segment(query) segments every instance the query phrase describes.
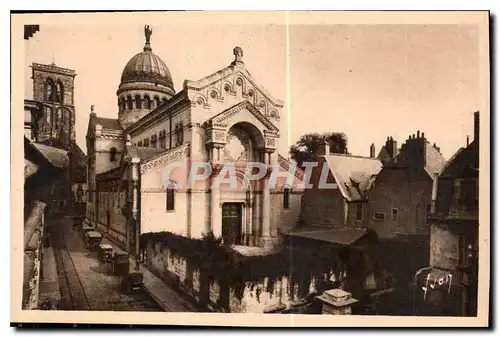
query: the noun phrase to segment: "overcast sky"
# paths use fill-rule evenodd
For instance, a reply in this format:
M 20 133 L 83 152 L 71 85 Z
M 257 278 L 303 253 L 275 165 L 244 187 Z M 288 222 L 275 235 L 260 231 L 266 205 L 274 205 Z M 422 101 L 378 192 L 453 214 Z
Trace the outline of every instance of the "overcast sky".
M 228 65 L 233 59 L 232 49 L 237 45 L 243 48 L 245 65 L 255 79 L 275 97 L 285 101 L 285 108 L 281 130 L 281 153 L 287 155 L 288 133 L 293 144 L 303 133 L 337 131 L 347 133 L 349 151 L 354 154 L 368 156 L 370 143 L 375 142 L 377 153 L 387 136 L 393 136 L 400 144 L 411 134 L 421 130 L 429 141 L 436 142 L 447 159 L 461 146 L 465 145 L 467 135 L 473 135 L 473 113 L 479 107 L 478 78 L 478 31 L 475 25 L 290 25 L 288 30 L 289 68 L 289 80 L 287 88 L 287 30 L 285 25 L 189 25 L 153 25 L 152 50 L 163 59 L 172 73 L 175 89 L 179 92 L 185 79 L 198 80 Z M 42 26 L 32 39 L 25 41 L 25 98 L 32 98 L 32 88 L 30 64 L 34 62 L 50 64 L 54 60 L 57 65 L 75 70 L 76 135 L 78 144 L 86 153 L 85 138 L 90 106 L 94 105 L 99 116 L 117 118 L 116 91 L 120 82 L 121 73 L 128 60 L 143 49 L 144 41 L 143 25 L 110 25 Z

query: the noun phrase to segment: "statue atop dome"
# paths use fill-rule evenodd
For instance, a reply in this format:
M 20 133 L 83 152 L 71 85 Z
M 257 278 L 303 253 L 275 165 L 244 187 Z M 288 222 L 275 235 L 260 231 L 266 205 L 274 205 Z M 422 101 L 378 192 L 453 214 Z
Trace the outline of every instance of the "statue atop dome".
M 145 25 L 144 32 L 145 32 L 146 42 L 148 45 L 150 42 L 150 38 L 152 34 L 152 30 L 149 25 Z

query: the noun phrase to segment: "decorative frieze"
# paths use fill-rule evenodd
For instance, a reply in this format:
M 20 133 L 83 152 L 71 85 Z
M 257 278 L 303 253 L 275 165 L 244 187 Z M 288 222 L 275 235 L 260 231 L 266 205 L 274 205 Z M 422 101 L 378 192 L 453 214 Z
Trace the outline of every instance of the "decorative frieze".
M 161 156 L 154 159 L 141 165 L 141 174 L 167 163 L 174 161 L 183 157 L 189 156 L 189 151 L 190 147 L 188 142 L 187 144 L 180 147 L 167 152 Z

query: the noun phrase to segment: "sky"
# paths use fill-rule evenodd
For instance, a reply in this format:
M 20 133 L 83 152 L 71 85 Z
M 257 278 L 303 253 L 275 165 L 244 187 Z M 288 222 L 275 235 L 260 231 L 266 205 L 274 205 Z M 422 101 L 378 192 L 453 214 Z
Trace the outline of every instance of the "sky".
M 181 90 L 184 80 L 198 80 L 227 66 L 234 59 L 233 48 L 238 45 L 243 48 L 245 66 L 256 80 L 274 97 L 286 101 L 281 123 L 280 153 L 287 156 L 288 146 L 303 134 L 311 132 L 343 132 L 347 135 L 349 153 L 368 156 L 370 144 L 375 143 L 377 153 L 389 135 L 401 145 L 410 134 L 423 131 L 429 141 L 438 145 L 447 160 L 460 147 L 465 145 L 467 135 L 473 136 L 473 112 L 479 108 L 479 90 L 478 28 L 474 25 L 289 25 L 245 24 L 239 25 L 195 24 L 183 25 L 153 24 L 152 51 L 164 60 L 172 75 L 176 91 Z M 91 104 L 95 106 L 96 113 L 101 117 L 117 118 L 116 94 L 123 69 L 130 58 L 142 51 L 144 43 L 144 28 L 140 25 L 123 23 L 118 25 L 42 25 L 33 38 L 25 42 L 25 98 L 32 98 L 32 86 L 30 65 L 34 62 L 55 65 L 76 70 L 75 87 L 76 136 L 78 145 L 86 152 L 85 140 Z

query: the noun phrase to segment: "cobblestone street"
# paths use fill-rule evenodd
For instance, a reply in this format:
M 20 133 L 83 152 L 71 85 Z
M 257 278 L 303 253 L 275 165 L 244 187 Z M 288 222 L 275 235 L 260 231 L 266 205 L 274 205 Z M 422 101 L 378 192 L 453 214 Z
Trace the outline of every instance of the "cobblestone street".
M 98 253 L 88 251 L 85 247 L 82 233 L 79 229 L 73 228 L 70 221 L 62 220 L 51 224 L 50 233 L 51 243 L 53 248 L 61 298 L 60 309 L 65 310 L 135 311 L 163 311 L 143 290 L 129 295 L 124 294 L 121 287 L 121 277 L 112 275 L 112 264 L 102 264 L 98 259 Z

